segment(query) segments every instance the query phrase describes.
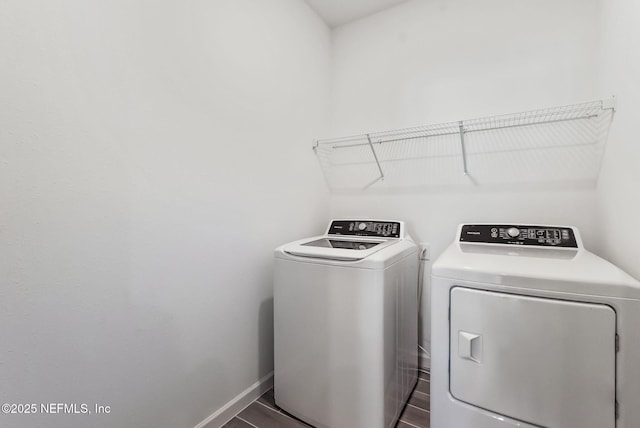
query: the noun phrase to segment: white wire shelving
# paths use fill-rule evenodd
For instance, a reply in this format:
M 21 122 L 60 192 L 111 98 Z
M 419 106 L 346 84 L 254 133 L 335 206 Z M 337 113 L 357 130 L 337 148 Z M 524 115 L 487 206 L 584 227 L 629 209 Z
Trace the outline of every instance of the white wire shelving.
M 360 190 L 372 187 L 383 189 L 479 184 L 499 184 L 579 181 L 596 183 L 605 144 L 615 108 L 615 97 L 590 102 L 510 114 L 345 137 L 315 141 L 313 148 L 319 160 L 329 187 L 333 190 Z

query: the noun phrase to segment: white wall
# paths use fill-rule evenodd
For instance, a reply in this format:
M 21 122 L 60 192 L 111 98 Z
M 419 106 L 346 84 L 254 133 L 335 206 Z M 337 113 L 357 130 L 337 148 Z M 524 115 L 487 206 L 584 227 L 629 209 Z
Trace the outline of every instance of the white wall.
M 618 94 L 618 106 L 601 172 L 598 190 L 598 199 L 601 217 L 602 229 L 601 244 L 598 249 L 600 253 L 636 278 L 640 280 L 640 229 L 636 227 L 640 214 L 640 169 L 638 165 L 640 158 L 640 139 L 637 128 L 640 116 L 638 107 L 640 103 L 640 31 L 638 24 L 640 20 L 640 3 L 636 0 L 604 0 L 602 12 L 602 91 Z
M 138 1 L 7 0 L 0 3 L 0 387 L 3 403 L 95 403 L 112 406 L 110 416 L 0 415 L 0 426 L 99 427 L 192 427 L 272 370 L 272 251 L 275 245 L 324 230 L 328 197 L 311 148 L 311 140 L 322 130 L 330 53 L 330 31 L 301 0 Z
M 333 32 L 333 88 L 330 137 L 443 122 L 566 104 L 598 98 L 597 89 L 599 0 L 544 0 L 532 2 L 515 2 L 507 0 L 488 0 L 480 2 L 471 0 L 413 0 L 367 18 L 336 28 Z
M 592 100 L 601 97 L 598 85 L 598 31 L 599 2 L 595 0 L 546 0 L 533 2 L 452 0 L 423 1 L 415 0 L 389 10 L 335 29 L 333 35 L 333 63 L 330 136 L 338 136 L 479 117 Z M 375 185 L 360 194 L 332 195 L 332 216 L 346 217 L 358 215 L 406 219 L 416 240 L 432 243 L 432 256 L 436 258 L 453 239 L 457 225 L 462 222 L 514 222 L 576 225 L 580 228 L 586 245 L 594 245 L 597 216 L 595 188 L 567 184 L 531 187 L 522 190 L 515 186 L 491 187 L 478 186 L 470 183 L 449 193 L 442 190 L 408 191 L 392 195 L 375 193 Z

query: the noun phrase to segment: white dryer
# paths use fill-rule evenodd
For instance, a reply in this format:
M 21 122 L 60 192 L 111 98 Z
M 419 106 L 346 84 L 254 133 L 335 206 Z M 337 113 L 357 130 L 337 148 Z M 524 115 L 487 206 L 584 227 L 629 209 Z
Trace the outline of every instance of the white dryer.
M 417 282 L 418 266 L 417 247 L 406 233 L 403 221 L 333 220 L 325 235 L 305 239 L 281 246 L 275 250 L 274 283 L 274 338 L 275 354 L 274 391 L 276 404 L 291 414 L 319 428 L 388 428 L 393 427 L 417 380 Z
M 637 331 L 640 321 L 640 284 L 616 267 L 584 249 L 577 229 L 569 227 L 500 224 L 466 224 L 459 227 L 456 241 L 434 262 L 432 274 L 432 327 L 431 428 L 505 428 L 509 427 L 538 428 L 640 428 L 640 336 Z

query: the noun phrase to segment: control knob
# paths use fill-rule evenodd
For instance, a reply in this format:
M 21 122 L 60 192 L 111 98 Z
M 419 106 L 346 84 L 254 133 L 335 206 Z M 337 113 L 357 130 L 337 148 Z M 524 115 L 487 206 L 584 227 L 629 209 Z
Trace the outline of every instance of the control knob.
M 520 230 L 514 227 L 507 229 L 507 233 L 509 236 L 514 238 L 519 236 L 520 234 Z

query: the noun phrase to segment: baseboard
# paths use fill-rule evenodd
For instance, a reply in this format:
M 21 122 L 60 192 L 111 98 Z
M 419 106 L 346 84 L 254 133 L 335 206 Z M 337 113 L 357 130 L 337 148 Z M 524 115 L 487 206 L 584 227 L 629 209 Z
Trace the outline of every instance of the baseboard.
M 199 423 L 193 428 L 220 428 L 254 401 L 273 386 L 273 371 L 268 374 L 246 389 L 218 410 Z
M 418 365 L 420 369 L 426 370 L 430 370 L 430 354 L 424 350 L 423 349 L 419 349 L 419 356 Z

